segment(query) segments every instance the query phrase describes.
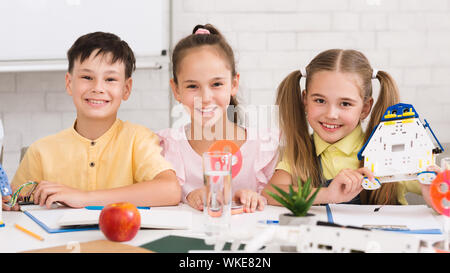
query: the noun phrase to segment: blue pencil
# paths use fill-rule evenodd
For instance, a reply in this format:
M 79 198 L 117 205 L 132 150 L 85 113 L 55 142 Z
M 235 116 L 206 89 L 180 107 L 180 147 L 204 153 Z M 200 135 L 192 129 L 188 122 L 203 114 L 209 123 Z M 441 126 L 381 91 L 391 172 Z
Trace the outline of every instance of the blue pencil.
M 280 222 L 277 220 L 261 220 L 259 221 L 258 222 L 258 223 L 267 224 L 277 224 Z
M 101 210 L 105 207 L 103 206 L 86 206 L 85 209 L 92 210 Z M 151 208 L 149 207 L 136 207 L 139 209 L 148 210 Z

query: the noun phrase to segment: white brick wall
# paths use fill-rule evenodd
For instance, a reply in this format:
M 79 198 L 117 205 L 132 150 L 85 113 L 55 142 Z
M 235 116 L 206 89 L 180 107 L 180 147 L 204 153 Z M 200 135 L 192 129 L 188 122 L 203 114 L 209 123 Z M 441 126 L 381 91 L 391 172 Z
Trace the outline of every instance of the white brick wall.
M 282 1 L 260 0 L 234 0 L 230 1 L 212 0 L 173 0 L 174 31 L 172 38 L 174 42 L 190 33 L 195 24 L 211 23 L 217 26 L 225 35 L 234 49 L 241 78 L 240 92 L 245 104 L 273 104 L 277 86 L 286 75 L 293 70 L 305 65 L 322 50 L 333 48 L 352 48 L 362 51 L 369 59 L 374 67 L 391 73 L 399 85 L 403 102 L 413 104 L 422 118 L 427 118 L 441 142 L 450 142 L 450 102 L 450 0 L 314 0 L 288 0 Z
M 305 65 L 322 50 L 336 47 L 357 49 L 366 54 L 373 66 L 391 73 L 398 82 L 404 102 L 414 104 L 421 117 L 428 120 L 442 142 L 450 142 L 450 133 L 448 117 L 450 117 L 450 30 L 450 0 L 258 0 L 172 0 L 172 39 L 174 43 L 191 32 L 194 25 L 208 22 L 217 26 L 224 34 L 234 49 L 241 78 L 240 96 L 245 104 L 273 104 L 277 85 L 291 71 Z M 75 117 L 75 110 L 70 98 L 64 91 L 64 72 L 35 72 L 31 73 L 0 73 L 0 117 L 4 122 L 6 133 L 4 162 L 9 176 L 13 175 L 18 163 L 21 147 L 28 145 L 38 138 L 71 126 Z M 162 71 L 138 70 L 134 75 L 133 93 L 128 101 L 123 103 L 119 114 L 120 118 L 143 124 L 155 130 L 169 126 L 170 109 L 169 70 L 166 66 Z

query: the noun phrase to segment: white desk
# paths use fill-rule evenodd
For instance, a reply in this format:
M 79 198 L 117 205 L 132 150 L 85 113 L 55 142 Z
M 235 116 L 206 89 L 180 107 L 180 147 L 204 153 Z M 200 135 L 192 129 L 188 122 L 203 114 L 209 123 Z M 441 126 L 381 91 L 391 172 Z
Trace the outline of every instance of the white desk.
M 19 252 L 29 250 L 45 248 L 64 245 L 70 246 L 77 242 L 84 242 L 96 240 L 102 240 L 106 238 L 100 230 L 80 231 L 49 234 L 44 230 L 30 218 L 22 212 L 3 211 L 3 220 L 6 226 L 0 229 L 0 252 Z M 192 208 L 185 204 L 171 207 L 165 207 L 165 209 L 181 210 L 190 210 L 193 214 L 192 229 L 188 230 L 166 230 L 144 229 L 139 230 L 139 231 L 134 239 L 124 243 L 135 246 L 139 246 L 168 235 L 176 235 L 201 238 L 204 238 L 203 227 L 203 213 Z M 288 212 L 285 208 L 273 206 L 267 206 L 264 211 L 258 211 L 254 213 L 241 214 L 232 216 L 232 227 L 238 227 L 247 226 L 252 223 L 256 224 L 260 220 L 268 220 L 266 219 L 278 220 L 278 214 Z M 14 224 L 18 224 L 35 233 L 44 238 L 44 241 L 40 241 L 20 231 L 14 227 Z
M 65 245 L 70 249 L 74 244 L 97 240 L 104 240 L 105 238 L 101 231 L 97 230 L 49 234 L 22 212 L 3 211 L 3 219 L 6 227 L 0 228 L 0 252 L 17 252 Z M 165 207 L 165 209 L 184 210 L 192 211 L 193 215 L 193 225 L 191 230 L 159 230 L 141 229 L 134 239 L 124 243 L 134 246 L 139 246 L 168 235 L 175 235 L 200 238 L 204 238 L 203 229 L 203 213 L 193 209 L 187 205 L 181 204 L 182 205 L 171 207 Z M 271 206 L 267 206 L 263 211 L 258 211 L 254 213 L 246 213 L 232 216 L 231 221 L 232 229 L 237 230 L 244 228 L 249 228 L 253 225 L 258 225 L 258 220 L 277 220 L 279 214 L 289 212 L 283 207 Z M 14 224 L 18 224 L 39 235 L 44 238 L 44 241 L 40 241 L 20 231 L 14 227 Z M 327 217 L 325 207 L 317 207 L 315 206 L 311 208 L 311 212 L 316 214 L 321 221 L 327 221 Z M 443 239 L 443 235 L 414 235 L 431 243 Z

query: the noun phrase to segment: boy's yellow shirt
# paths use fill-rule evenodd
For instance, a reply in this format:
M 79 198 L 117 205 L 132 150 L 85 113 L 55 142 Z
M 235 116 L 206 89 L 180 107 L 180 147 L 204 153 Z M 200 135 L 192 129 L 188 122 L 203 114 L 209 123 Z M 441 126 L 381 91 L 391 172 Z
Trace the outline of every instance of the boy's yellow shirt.
M 114 188 L 151 180 L 162 171 L 173 169 L 172 165 L 162 157 L 159 137 L 144 126 L 134 124 L 117 119 L 110 129 L 98 139 L 92 141 L 83 137 L 76 132 L 73 126 L 54 135 L 45 137 L 33 143 L 28 149 L 13 179 L 12 184 L 16 189 L 22 184 L 28 181 L 47 181 L 60 183 L 76 189 L 89 191 Z
M 313 135 L 316 153 L 317 156 L 320 156 L 323 174 L 327 180 L 332 179 L 343 169 L 347 168 L 350 169 L 359 169 L 360 163 L 357 156 L 358 153 L 364 144 L 364 134 L 360 124 L 348 135 L 334 144 L 330 144 L 324 141 L 315 133 Z M 397 199 L 400 204 L 407 204 L 405 197 L 406 192 L 413 192 L 417 194 L 421 194 L 420 185 L 418 181 L 400 181 L 397 193 Z M 276 168 L 283 170 L 291 174 L 291 170 L 289 164 L 284 160 L 279 162 Z

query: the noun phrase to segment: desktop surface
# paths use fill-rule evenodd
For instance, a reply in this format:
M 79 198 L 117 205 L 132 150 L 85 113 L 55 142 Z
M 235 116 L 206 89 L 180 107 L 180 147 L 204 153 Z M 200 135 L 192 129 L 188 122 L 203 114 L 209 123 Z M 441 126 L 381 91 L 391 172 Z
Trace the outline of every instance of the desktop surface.
M 36 223 L 22 212 L 16 211 L 3 211 L 3 218 L 6 227 L 0 228 L 0 252 L 21 252 L 56 247 L 66 246 L 66 249 L 70 249 L 77 250 L 80 244 L 95 241 L 102 241 L 107 240 L 100 230 L 91 230 L 72 232 L 49 234 Z M 175 210 L 184 210 L 192 212 L 192 228 L 187 230 L 142 229 L 139 230 L 136 237 L 124 244 L 137 247 L 149 245 L 153 241 L 169 236 L 177 236 L 201 239 L 205 238 L 203 225 L 204 221 L 203 213 L 192 208 L 185 204 L 181 204 L 177 206 L 167 207 L 163 207 L 164 209 Z M 289 212 L 286 208 L 282 207 L 267 205 L 263 211 L 257 211 L 253 213 L 245 213 L 231 216 L 231 230 L 242 238 L 245 244 L 245 238 L 251 239 L 249 232 L 262 223 L 270 222 L 273 220 L 278 220 L 278 215 Z M 327 211 L 325 206 L 313 206 L 309 212 L 315 213 L 318 221 L 328 221 Z M 413 236 L 419 236 L 420 239 L 429 242 L 430 244 L 443 239 L 443 234 L 418 234 Z M 15 223 L 43 237 L 43 241 L 38 240 L 22 232 L 14 227 Z M 435 213 L 430 208 L 430 213 L 443 224 L 443 218 Z

